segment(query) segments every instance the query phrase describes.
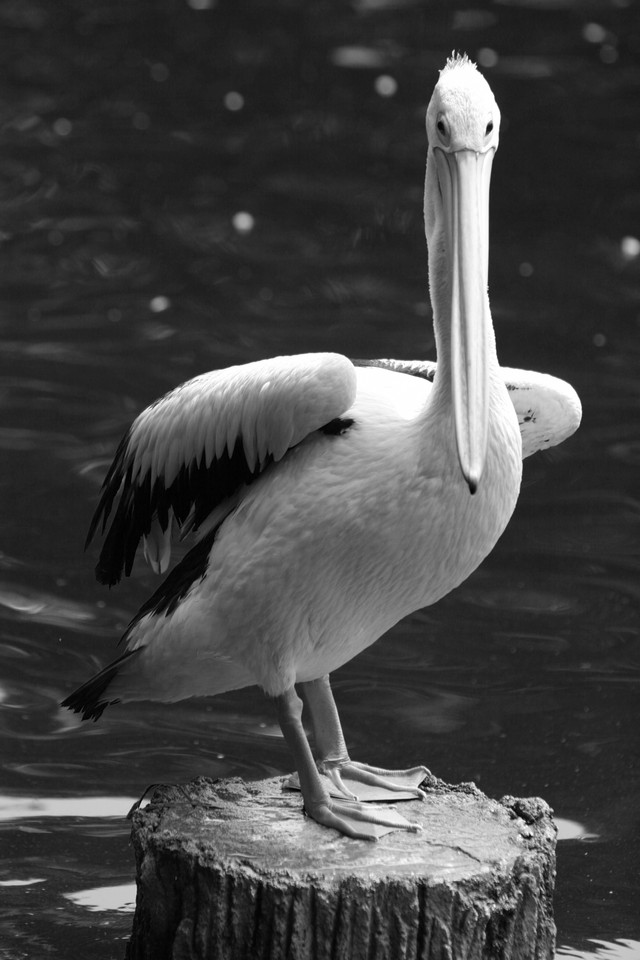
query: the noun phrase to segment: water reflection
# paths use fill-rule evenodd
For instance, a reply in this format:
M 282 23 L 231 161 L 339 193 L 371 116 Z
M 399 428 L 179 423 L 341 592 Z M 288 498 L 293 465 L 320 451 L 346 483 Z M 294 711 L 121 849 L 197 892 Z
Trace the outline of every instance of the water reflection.
M 28 878 L 19 880 L 18 879 L 0 880 L 0 887 L 12 887 L 31 886 L 31 885 L 45 882 L 44 878 Z
M 131 883 L 89 889 L 63 894 L 66 898 L 76 905 L 93 912 L 131 913 L 135 910 L 136 890 L 136 883 Z
M 53 817 L 57 818 L 64 817 L 105 818 L 113 817 L 124 818 L 134 802 L 132 798 L 119 796 L 59 797 L 33 796 L 29 797 L 9 796 L 0 796 L 0 821 L 7 821 Z
M 558 831 L 557 837 L 558 841 L 576 840 L 587 841 L 598 840 L 598 834 L 589 832 L 585 826 L 575 821 L 568 820 L 558 817 L 553 818 Z
M 86 605 L 67 600 L 63 600 L 55 596 L 35 591 L 27 586 L 20 587 L 0 582 L 0 606 L 21 618 L 77 630 L 85 629 L 88 622 L 96 620 L 96 612 Z M 0 617 L 3 612 L 0 608 Z
M 588 940 L 586 949 L 580 950 L 570 947 L 560 947 L 556 955 L 558 959 L 569 960 L 637 960 L 640 956 L 640 941 L 625 939 L 609 942 L 598 940 Z

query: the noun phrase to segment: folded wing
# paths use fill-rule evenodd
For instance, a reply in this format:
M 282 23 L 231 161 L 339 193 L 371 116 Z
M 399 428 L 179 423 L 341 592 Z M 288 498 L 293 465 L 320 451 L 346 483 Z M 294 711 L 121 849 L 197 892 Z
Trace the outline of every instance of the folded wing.
M 582 411 L 580 400 L 576 392 L 570 384 L 558 378 L 542 373 L 510 368 L 501 368 L 508 391 L 517 413 L 522 439 L 522 451 L 523 459 L 540 450 L 560 444 L 576 431 L 581 421 Z
M 357 380 L 352 363 L 340 354 L 316 353 L 265 360 L 203 374 L 176 388 L 142 412 L 123 437 L 104 482 L 102 495 L 89 529 L 87 545 L 100 527 L 103 533 L 118 499 L 95 572 L 99 581 L 111 585 L 130 573 L 139 543 L 143 538 L 146 558 L 157 572 L 165 572 L 170 560 L 172 526 L 197 530 L 215 510 L 233 509 L 240 489 L 254 481 L 272 462 L 280 460 L 289 449 L 342 414 L 354 402 Z
M 580 424 L 582 411 L 579 397 L 571 385 L 560 379 L 547 374 L 531 371 L 502 367 L 501 372 L 517 414 L 522 438 L 522 453 L 523 459 L 540 450 L 560 444 L 575 432 Z M 437 371 L 437 362 L 428 360 L 406 360 L 380 359 L 380 360 L 354 360 L 355 365 L 376 366 L 433 381 Z

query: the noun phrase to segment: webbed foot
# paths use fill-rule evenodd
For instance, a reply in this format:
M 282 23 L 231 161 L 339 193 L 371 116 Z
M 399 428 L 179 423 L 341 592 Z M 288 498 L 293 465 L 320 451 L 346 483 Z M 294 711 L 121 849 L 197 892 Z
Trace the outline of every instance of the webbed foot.
M 354 802 L 327 797 L 311 803 L 305 802 L 305 813 L 321 825 L 332 828 L 353 839 L 376 840 L 388 833 L 398 829 L 416 833 L 422 829 L 420 825 L 409 821 L 394 810 L 381 808 Z
M 328 778 L 337 792 L 348 799 L 354 801 L 361 799 L 390 800 L 401 798 L 393 795 L 402 794 L 402 798 L 413 797 L 424 800 L 426 795 L 419 785 L 431 773 L 425 766 L 418 766 L 402 770 L 388 770 L 353 761 L 348 758 L 337 760 L 325 760 L 318 763 L 319 772 Z M 355 793 L 345 782 L 346 778 L 350 783 L 360 784 L 373 789 L 373 796 L 370 789 L 365 791 L 365 797 Z
M 321 776 L 310 749 L 302 723 L 302 703 L 292 686 L 275 698 L 281 730 L 294 758 L 298 774 L 298 784 L 303 796 L 305 812 L 318 823 L 337 830 L 350 838 L 374 840 L 391 831 L 400 829 L 414 832 L 420 829 L 419 825 L 411 823 L 394 810 L 380 808 L 352 801 L 353 793 L 349 791 L 349 799 L 334 798 L 330 796 L 327 780 Z M 363 771 L 366 777 L 377 776 L 369 771 Z M 353 764 L 359 769 L 365 765 Z

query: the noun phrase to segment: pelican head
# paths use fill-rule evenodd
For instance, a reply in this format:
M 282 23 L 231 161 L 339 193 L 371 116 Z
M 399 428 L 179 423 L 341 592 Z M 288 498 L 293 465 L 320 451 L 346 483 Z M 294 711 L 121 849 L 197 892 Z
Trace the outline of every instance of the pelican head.
M 425 195 L 425 222 L 430 261 L 430 283 L 435 319 L 442 341 L 438 348 L 443 360 L 449 364 L 456 443 L 461 470 L 472 493 L 476 491 L 483 471 L 487 445 L 489 402 L 489 365 L 493 334 L 487 291 L 488 275 L 488 221 L 490 176 L 493 157 L 498 144 L 500 113 L 488 83 L 465 55 L 447 60 L 430 101 L 426 119 L 429 146 Z

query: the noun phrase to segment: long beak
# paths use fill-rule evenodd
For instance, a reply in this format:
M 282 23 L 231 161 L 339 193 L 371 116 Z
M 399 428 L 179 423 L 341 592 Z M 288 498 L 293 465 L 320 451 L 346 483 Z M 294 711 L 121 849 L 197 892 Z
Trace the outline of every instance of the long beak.
M 476 491 L 482 475 L 486 457 L 489 399 L 487 350 L 491 331 L 487 289 L 488 275 L 488 233 L 489 187 L 494 148 L 482 153 L 466 149 L 451 152 L 435 149 L 439 182 L 442 192 L 451 279 L 451 359 L 452 395 L 457 451 L 462 472 L 472 494 Z

